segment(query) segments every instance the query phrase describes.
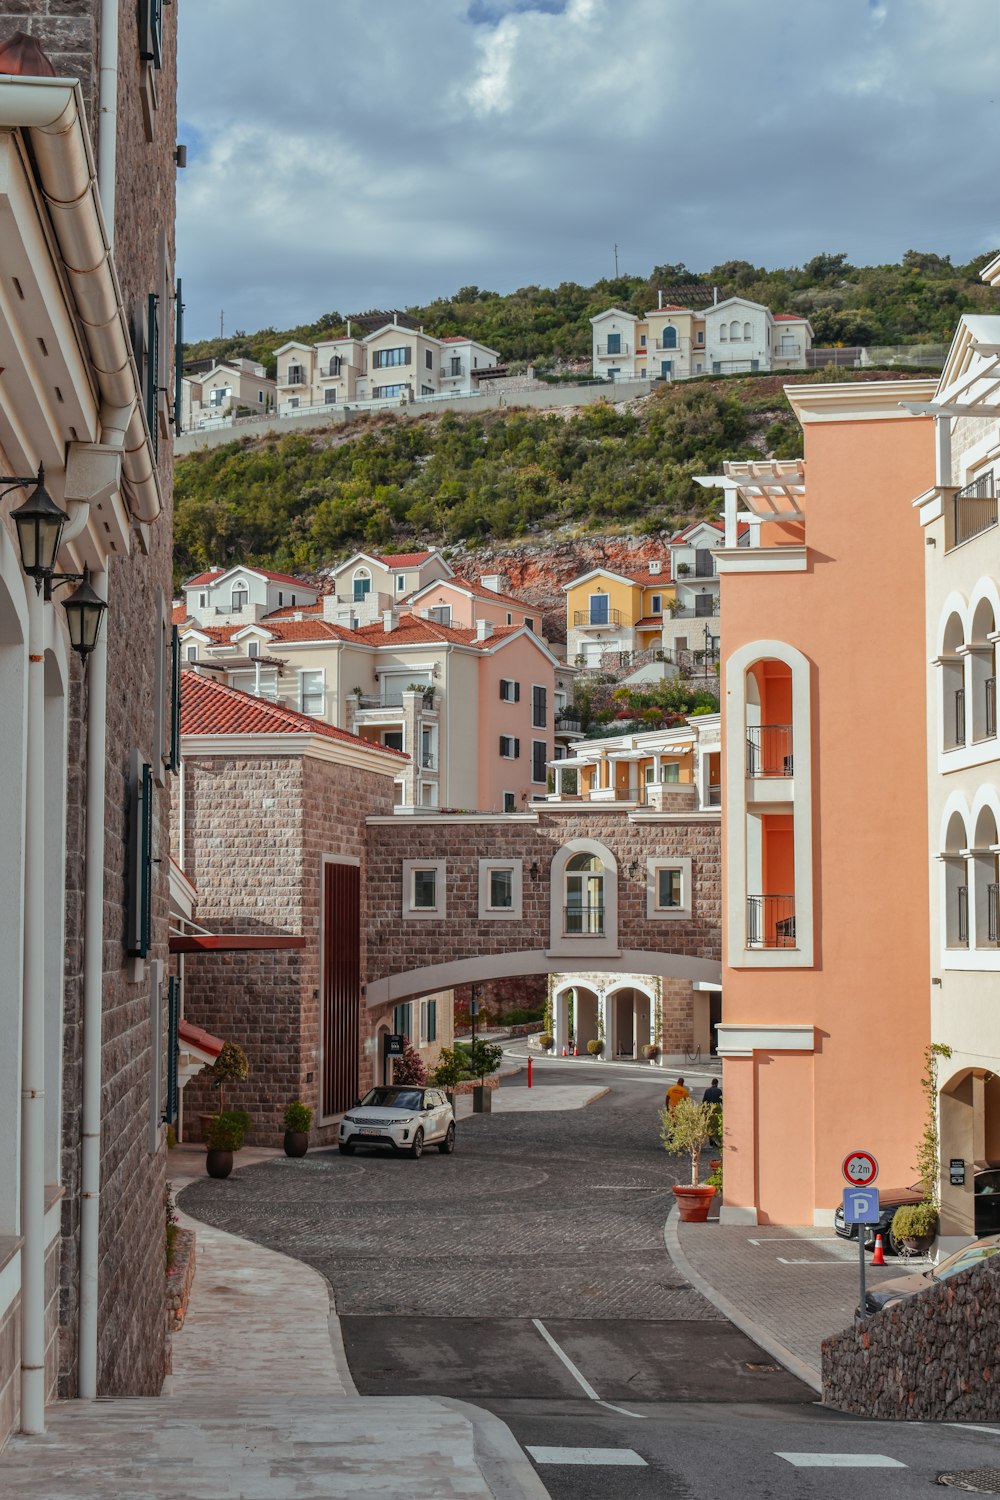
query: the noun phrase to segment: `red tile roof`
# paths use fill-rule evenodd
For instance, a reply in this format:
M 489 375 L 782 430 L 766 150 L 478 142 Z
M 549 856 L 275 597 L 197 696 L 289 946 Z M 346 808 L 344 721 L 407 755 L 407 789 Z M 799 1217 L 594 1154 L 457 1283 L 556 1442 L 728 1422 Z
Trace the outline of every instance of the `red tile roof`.
M 222 576 L 222 570 L 214 570 L 201 573 L 187 580 L 184 585 L 185 588 L 200 585 L 206 585 L 215 581 Z
M 230 568 L 204 572 L 188 579 L 184 585 L 185 588 L 213 583 L 229 572 L 235 571 L 238 567 L 247 572 L 262 576 L 274 582 L 284 583 L 316 593 L 316 589 L 300 578 L 247 564 L 234 564 Z
M 220 1054 L 224 1045 L 223 1041 L 187 1020 L 182 1018 L 178 1024 L 178 1037 L 180 1042 L 194 1047 L 200 1051 L 215 1057 Z
M 321 598 L 314 604 L 301 604 L 283 606 L 262 617 L 261 624 L 274 620 L 289 619 L 298 614 L 311 615 L 315 614 L 322 615 L 324 606 Z
M 179 625 L 184 623 L 189 617 L 189 612 L 186 605 L 181 604 L 173 606 L 172 611 L 172 624 Z
M 805 316 L 788 314 L 773 314 L 774 321 L 808 321 Z
M 349 640 L 353 638 L 355 632 L 319 618 L 312 618 L 300 621 L 292 619 L 277 619 L 270 616 L 259 622 L 261 627 L 267 629 L 277 641 L 306 641 Z
M 181 731 L 183 735 L 269 735 L 278 734 L 319 736 L 396 757 L 401 761 L 409 760 L 405 754 L 379 745 L 324 722 L 265 699 L 261 699 L 191 670 L 182 672 L 181 703 Z
M 368 554 L 389 568 L 407 568 L 419 566 L 433 555 L 432 549 L 422 552 L 394 555 L 384 555 L 373 553 Z
M 470 341 L 469 336 L 445 336 L 440 339 L 440 342 L 445 343 L 466 342 Z
M 651 628 L 655 627 L 659 628 L 663 623 L 663 614 L 644 617 L 635 622 L 635 628 Z
M 641 569 L 631 572 L 626 575 L 635 583 L 645 587 L 669 586 L 671 582 L 671 576 L 669 562 L 665 560 L 659 573 L 652 573 L 647 569 Z
M 471 593 L 476 597 L 514 606 L 522 610 L 529 611 L 537 615 L 539 611 L 537 607 L 533 607 L 521 600 L 509 595 L 493 590 L 481 583 L 457 575 L 450 579 L 440 580 L 440 587 L 450 584 Z
M 662 307 L 654 310 L 658 312 L 691 312 L 693 309 L 676 304 L 667 304 Z

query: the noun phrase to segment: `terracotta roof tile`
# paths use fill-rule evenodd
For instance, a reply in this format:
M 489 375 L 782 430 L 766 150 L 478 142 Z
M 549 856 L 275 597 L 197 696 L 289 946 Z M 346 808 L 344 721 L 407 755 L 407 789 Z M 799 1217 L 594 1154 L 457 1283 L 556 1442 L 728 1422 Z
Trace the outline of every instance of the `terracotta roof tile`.
M 187 1020 L 182 1018 L 178 1023 L 178 1038 L 181 1043 L 190 1045 L 207 1054 L 217 1057 L 221 1052 L 224 1044 L 222 1040 Z
M 461 589 L 467 590 L 475 596 L 487 600 L 493 600 L 499 603 L 512 605 L 520 609 L 537 613 L 538 609 L 512 596 L 493 590 L 479 582 L 473 581 L 461 576 L 456 576 L 450 579 L 441 580 L 441 586 L 451 584 Z
M 322 615 L 324 606 L 321 598 L 314 604 L 300 604 L 284 606 L 262 617 L 261 624 L 274 620 L 289 619 L 298 614 L 311 615 L 315 614 Z
M 173 606 L 172 611 L 172 624 L 177 625 L 183 624 L 189 617 L 189 612 L 186 605 L 182 604 Z
M 183 735 L 306 734 L 334 740 L 406 761 L 408 756 L 367 740 L 315 718 L 302 714 L 283 705 L 259 698 L 191 670 L 182 672 L 181 701 L 181 731 Z
M 408 568 L 418 566 L 434 555 L 432 550 L 407 554 L 389 555 L 382 555 L 374 553 L 368 554 L 389 568 Z
M 194 576 L 186 581 L 184 585 L 185 588 L 199 585 L 206 585 L 215 581 L 222 576 L 222 570 L 215 570 L 213 571 L 207 571 Z

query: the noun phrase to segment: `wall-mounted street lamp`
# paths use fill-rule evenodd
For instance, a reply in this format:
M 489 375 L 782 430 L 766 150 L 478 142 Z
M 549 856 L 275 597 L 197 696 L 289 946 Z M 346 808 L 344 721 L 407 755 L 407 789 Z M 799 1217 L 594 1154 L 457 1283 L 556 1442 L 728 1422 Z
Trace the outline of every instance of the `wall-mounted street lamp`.
M 539 867 L 537 861 L 533 861 L 529 869 L 529 874 L 532 881 L 537 881 L 539 873 Z
M 634 879 L 638 873 L 639 867 L 638 861 L 633 858 L 627 867 L 627 874 L 630 879 Z
M 36 591 L 44 590 L 45 599 L 50 601 L 54 588 L 73 583 L 79 585 L 64 601 L 71 647 L 84 659 L 96 646 L 107 605 L 90 585 L 88 568 L 81 574 L 55 574 L 55 567 L 64 528 L 69 517 L 52 499 L 44 485 L 44 468 L 40 464 L 37 477 L 0 480 L 0 498 L 13 489 L 34 486 L 26 501 L 10 514 L 16 528 L 23 572 L 35 582 Z

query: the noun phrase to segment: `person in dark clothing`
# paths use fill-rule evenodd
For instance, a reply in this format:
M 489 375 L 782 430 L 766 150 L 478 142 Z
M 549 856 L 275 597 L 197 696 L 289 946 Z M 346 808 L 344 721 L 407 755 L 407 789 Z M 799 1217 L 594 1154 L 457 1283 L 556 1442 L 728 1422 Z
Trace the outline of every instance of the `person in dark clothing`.
M 717 1078 L 713 1078 L 709 1087 L 706 1088 L 703 1093 L 703 1102 L 721 1104 L 723 1099 L 723 1095 Z

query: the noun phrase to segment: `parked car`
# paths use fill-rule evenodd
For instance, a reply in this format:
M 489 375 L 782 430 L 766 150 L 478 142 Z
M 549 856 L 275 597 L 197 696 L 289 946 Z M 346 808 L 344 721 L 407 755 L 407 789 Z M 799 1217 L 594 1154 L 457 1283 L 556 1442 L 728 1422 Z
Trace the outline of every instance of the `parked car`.
M 1000 1234 L 1000 1167 L 986 1166 L 973 1173 L 973 1186 L 975 1213 L 974 1225 L 976 1236 Z M 878 1224 L 865 1226 L 865 1247 L 873 1250 L 876 1233 L 882 1233 L 884 1251 L 892 1253 L 900 1253 L 891 1232 L 891 1222 L 897 1207 L 924 1201 L 924 1192 L 917 1186 L 910 1189 L 885 1189 L 880 1192 L 880 1218 Z M 834 1222 L 835 1232 L 841 1237 L 851 1239 L 857 1237 L 857 1226 L 845 1226 L 843 1208 L 840 1204 L 835 1211 Z
M 880 1311 L 971 1268 L 1000 1251 L 1000 1234 L 973 1241 L 928 1270 L 890 1279 L 866 1290 L 865 1315 Z
M 436 1144 L 440 1153 L 446 1155 L 454 1152 L 456 1135 L 453 1110 L 444 1093 L 437 1089 L 402 1085 L 374 1087 L 344 1115 L 339 1128 L 338 1150 L 342 1154 L 349 1155 L 359 1146 L 386 1148 L 420 1158 L 426 1145 Z
M 891 1222 L 897 1207 L 924 1201 L 925 1194 L 918 1186 L 907 1189 L 885 1189 L 880 1191 L 880 1217 L 877 1224 L 863 1226 L 865 1235 L 864 1243 L 867 1249 L 873 1249 L 876 1235 L 881 1232 L 884 1250 L 891 1253 L 898 1253 L 898 1247 L 891 1234 Z M 845 1225 L 842 1203 L 836 1207 L 834 1218 L 834 1229 L 839 1236 L 846 1239 L 856 1239 L 859 1225 Z

